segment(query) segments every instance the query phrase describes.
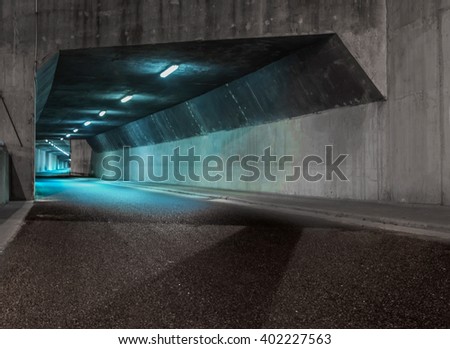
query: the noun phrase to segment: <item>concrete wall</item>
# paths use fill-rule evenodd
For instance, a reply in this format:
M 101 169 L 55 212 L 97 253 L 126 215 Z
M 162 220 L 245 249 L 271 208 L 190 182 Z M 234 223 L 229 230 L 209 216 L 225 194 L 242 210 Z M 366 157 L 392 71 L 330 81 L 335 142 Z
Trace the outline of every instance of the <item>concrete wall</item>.
M 317 1 L 261 0 L 206 1 L 160 0 L 136 1 L 125 7 L 122 0 L 110 0 L 81 2 L 74 0 L 52 0 L 38 1 L 37 41 L 34 0 L 18 1 L 4 1 L 0 3 L 0 89 L 18 132 L 17 136 L 4 108 L 0 105 L 0 138 L 5 140 L 12 157 L 12 197 L 29 199 L 33 197 L 34 127 L 34 61 L 41 65 L 54 53 L 61 49 L 143 44 L 201 39 L 215 39 L 337 32 L 351 52 L 389 101 L 383 105 L 351 108 L 351 115 L 358 115 L 349 126 L 353 133 L 342 129 L 342 112 L 327 112 L 326 123 L 322 117 L 313 116 L 296 120 L 292 127 L 307 127 L 304 120 L 311 119 L 308 127 L 324 141 L 334 140 L 355 159 L 364 157 L 365 165 L 359 168 L 375 166 L 364 179 L 351 179 L 356 183 L 352 194 L 345 186 L 337 190 L 344 197 L 413 202 L 450 204 L 450 132 L 450 92 L 449 1 L 403 0 L 349 1 L 330 2 L 326 0 Z M 321 188 L 312 189 L 306 186 L 301 191 L 292 193 L 319 195 L 328 192 L 327 183 Z M 300 134 L 299 146 L 314 148 L 315 140 L 306 141 L 311 135 L 305 132 Z M 357 148 L 363 138 L 374 142 L 365 151 Z M 274 133 L 283 130 L 285 121 L 276 122 L 272 125 Z
M 84 176 L 88 176 L 92 175 L 92 166 L 91 164 L 92 150 L 90 146 L 85 139 L 79 140 L 71 139 L 71 175 Z
M 34 100 L 35 42 L 35 24 L 34 1 L 28 0 L 24 1 L 0 1 L 0 94 L 3 98 L 13 120 L 12 124 L 3 104 L 0 99 L 0 137 L 6 144 L 11 157 L 11 189 L 12 199 L 29 200 L 33 198 L 34 192 Z
M 181 182 L 176 180 L 171 169 L 169 180 L 163 183 L 191 185 L 240 190 L 246 190 L 294 195 L 300 195 L 367 200 L 385 200 L 381 177 L 379 162 L 383 142 L 379 137 L 381 125 L 378 121 L 384 110 L 383 102 L 362 106 L 346 108 L 284 120 L 273 123 L 213 133 L 207 136 L 190 138 L 179 141 L 132 148 L 129 154 L 141 156 L 145 161 L 144 168 L 148 167 L 147 157 L 151 155 L 155 156 L 153 173 L 159 176 L 162 172 L 161 155 L 173 155 L 175 148 L 180 147 L 180 154 L 186 155 L 189 148 L 195 147 L 196 153 L 204 157 L 208 155 L 216 155 L 225 160 L 236 153 L 241 156 L 250 155 L 262 155 L 265 148 L 270 146 L 274 155 L 292 155 L 296 159 L 295 163 L 286 164 L 285 171 L 280 171 L 278 166 L 272 166 L 272 173 L 278 174 L 278 181 L 272 182 L 263 178 L 252 182 L 239 181 L 239 176 L 247 173 L 239 166 L 233 166 L 233 181 L 227 182 L 226 178 L 216 182 L 192 181 Z M 285 182 L 284 175 L 293 173 L 292 166 L 300 166 L 304 156 L 311 155 L 325 156 L 325 145 L 334 145 L 335 158 L 339 153 L 351 154 L 341 168 L 351 181 L 329 181 L 309 182 L 303 179 L 293 182 Z M 102 159 L 109 155 L 123 156 L 121 150 L 94 154 L 95 173 L 99 176 L 113 174 L 102 167 Z M 136 162 L 131 165 L 131 180 L 139 180 Z M 199 161 L 194 169 L 197 175 L 202 175 L 202 167 Z M 324 172 L 323 166 L 317 166 L 311 169 Z M 187 166 L 182 166 L 181 174 L 187 174 Z M 260 172 L 263 173 L 262 163 L 259 163 Z
M 333 2 L 328 0 L 305 0 L 301 1 L 281 0 L 137 0 L 130 1 L 116 0 L 94 0 L 90 1 L 68 0 L 38 0 L 39 19 L 38 24 L 38 60 L 40 64 L 60 50 L 81 48 L 135 45 L 170 42 L 294 35 L 332 33 L 337 33 L 381 91 L 386 92 L 386 0 L 345 0 Z
M 298 195 L 308 195 L 324 197 L 450 205 L 450 1 L 402 0 L 389 0 L 387 4 L 387 26 L 388 30 L 387 53 L 387 101 L 358 107 L 332 110 L 319 114 L 275 122 L 270 124 L 224 132 L 159 145 L 133 148 L 131 154 L 169 154 L 179 145 L 184 153 L 192 144 L 204 154 L 215 154 L 226 157 L 233 153 L 246 154 L 260 153 L 265 146 L 271 145 L 278 154 L 293 154 L 299 159 L 308 154 L 320 154 L 325 144 L 335 145 L 335 152 L 350 154 L 342 169 L 349 175 L 350 182 L 327 182 L 269 183 L 263 180 L 253 183 L 187 183 L 193 185 L 203 185 L 234 189 L 262 191 Z M 97 174 L 105 173 L 96 163 Z M 96 154 L 97 158 L 110 153 Z
M 138 146 L 168 142 L 186 138 L 209 134 L 217 131 L 230 130 L 242 127 L 258 125 L 340 107 L 366 104 L 370 102 L 384 100 L 382 96 L 336 35 L 324 38 L 252 73 L 170 108 L 163 110 L 90 138 L 88 142 L 96 152 L 119 149 L 125 145 Z
M 415 1 L 409 0 L 395 1 L 388 1 L 388 118 L 386 122 L 386 136 L 385 150 L 388 163 L 385 171 L 389 189 L 389 198 L 395 201 L 450 204 L 450 127 L 449 123 L 450 109 L 450 43 L 449 39 L 450 29 L 450 1 Z
M 292 1 L 288 0 L 201 0 L 197 1 L 179 0 L 138 0 L 130 2 L 119 0 L 97 0 L 89 1 L 67 0 L 0 1 L 0 90 L 11 112 L 19 137 L 16 136 L 5 112 L 0 105 L 0 138 L 5 140 L 12 157 L 12 196 L 18 199 L 32 199 L 34 192 L 34 144 L 35 96 L 34 87 L 35 61 L 39 67 L 61 49 L 147 44 L 165 42 L 304 34 L 337 33 L 381 91 L 386 94 L 386 15 L 385 0 L 344 0 L 332 4 L 327 0 Z
M 4 146 L 0 145 L 0 205 L 6 204 L 9 200 L 10 185 L 9 180 L 9 164 L 10 160 L 9 155 L 7 150 Z

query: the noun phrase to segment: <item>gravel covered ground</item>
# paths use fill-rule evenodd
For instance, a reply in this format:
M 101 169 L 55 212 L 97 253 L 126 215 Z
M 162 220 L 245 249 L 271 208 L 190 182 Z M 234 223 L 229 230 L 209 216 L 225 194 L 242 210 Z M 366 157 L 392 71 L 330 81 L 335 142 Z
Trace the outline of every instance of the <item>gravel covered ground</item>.
M 387 233 L 356 230 L 302 217 L 283 216 L 269 212 L 211 202 L 207 199 L 186 197 L 112 185 L 89 179 L 39 179 L 37 185 L 39 202 L 35 204 L 19 234 L 0 257 L 0 327 L 5 328 L 149 328 L 450 328 L 450 245 Z

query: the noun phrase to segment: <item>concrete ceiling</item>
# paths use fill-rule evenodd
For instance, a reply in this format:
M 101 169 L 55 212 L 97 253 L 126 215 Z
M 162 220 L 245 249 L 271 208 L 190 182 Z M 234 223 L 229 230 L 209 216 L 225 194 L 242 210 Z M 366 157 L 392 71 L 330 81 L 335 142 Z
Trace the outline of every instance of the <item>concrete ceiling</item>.
M 37 109 L 38 113 L 37 132 L 37 139 L 57 139 L 71 133 L 73 138 L 88 138 L 142 118 L 186 101 L 257 70 L 298 50 L 323 40 L 325 36 L 296 36 L 290 37 L 188 42 L 152 45 L 60 51 L 59 57 L 39 71 L 37 80 L 38 92 Z M 173 63 L 180 66 L 176 72 L 164 79 L 159 74 Z M 127 95 L 133 95 L 133 99 L 127 103 L 121 103 L 120 99 Z M 101 110 L 106 110 L 107 114 L 103 117 L 98 116 Z M 92 121 L 91 125 L 83 126 L 84 121 Z M 74 128 L 79 129 L 78 133 L 73 133 Z
M 306 115 L 330 109 L 360 105 L 383 100 L 383 96 L 337 35 L 331 35 L 326 38 L 301 49 L 254 72 L 187 101 L 87 139 L 96 153 L 120 149 L 125 146 L 136 147 L 174 141 L 197 136 L 203 136 L 220 131 L 228 131 L 238 128 L 254 126 Z M 213 142 L 222 136 L 209 138 Z
M 70 144 L 69 142 L 65 140 L 47 139 L 43 139 L 41 140 L 37 140 L 36 143 L 36 149 L 37 149 L 51 153 L 57 156 L 59 159 L 64 160 L 68 160 L 69 156 L 65 154 L 70 154 Z

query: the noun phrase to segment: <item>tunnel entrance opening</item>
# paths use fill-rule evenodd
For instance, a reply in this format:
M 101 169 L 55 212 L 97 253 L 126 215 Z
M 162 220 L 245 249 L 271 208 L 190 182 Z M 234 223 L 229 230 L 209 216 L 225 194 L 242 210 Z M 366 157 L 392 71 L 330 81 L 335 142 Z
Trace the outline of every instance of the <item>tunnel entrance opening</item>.
M 160 144 L 194 142 L 202 136 L 208 136 L 208 141 L 197 148 L 202 155 L 218 154 L 210 135 L 223 131 L 229 131 L 267 124 L 278 127 L 282 121 L 326 110 L 371 103 L 384 97 L 336 34 L 323 34 L 262 38 L 183 42 L 149 45 L 94 48 L 61 51 L 39 70 L 37 78 L 37 115 L 36 134 L 43 146 L 59 147 L 52 141 L 70 142 L 70 175 L 104 177 L 105 168 L 103 160 L 111 152 L 119 152 L 125 148 L 138 149 L 149 154 L 167 154 L 167 149 L 149 149 Z M 60 170 L 37 158 L 37 172 Z M 283 129 L 283 133 L 291 135 L 298 149 L 298 136 Z M 184 183 L 176 178 L 171 176 L 169 182 L 179 185 Z M 129 179 L 136 182 L 136 176 L 132 174 Z M 238 188 L 240 183 L 233 182 L 234 188 Z M 240 154 L 246 149 L 242 148 L 236 151 Z M 271 140 L 272 145 L 276 145 L 276 139 Z M 261 150 L 269 144 L 261 144 Z M 62 170 L 68 171 L 68 163 Z M 225 158 L 230 154 L 221 153 Z

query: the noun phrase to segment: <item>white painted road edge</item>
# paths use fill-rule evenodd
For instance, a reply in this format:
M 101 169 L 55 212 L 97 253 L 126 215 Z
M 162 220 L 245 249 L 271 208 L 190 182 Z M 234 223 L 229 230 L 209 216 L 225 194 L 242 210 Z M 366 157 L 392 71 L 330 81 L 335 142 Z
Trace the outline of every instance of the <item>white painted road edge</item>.
M 402 219 L 398 219 L 382 217 L 344 214 L 338 211 L 310 209 L 299 206 L 295 207 L 282 205 L 278 205 L 273 203 L 265 203 L 262 201 L 246 200 L 212 193 L 198 193 L 191 191 L 181 189 L 165 188 L 158 188 L 141 186 L 131 183 L 115 183 L 107 182 L 108 184 L 115 185 L 132 187 L 141 190 L 153 192 L 163 192 L 172 195 L 186 196 L 199 199 L 206 199 L 215 202 L 244 206 L 263 209 L 294 215 L 302 215 L 306 217 L 321 219 L 333 223 L 337 223 L 355 227 L 382 230 L 388 232 L 392 232 L 446 242 L 450 242 L 450 231 L 449 227 L 438 226 L 434 227 L 429 227 L 417 222 L 412 222 Z
M 27 215 L 33 205 L 33 201 L 17 201 L 15 202 L 10 202 L 4 206 L 1 207 L 0 210 L 4 212 L 10 211 L 13 212 L 9 217 L 3 218 L 0 214 L 0 255 L 4 251 L 10 241 L 12 241 L 24 223 Z
M 419 228 L 369 220 L 365 218 L 354 217 L 345 217 L 336 215 L 332 215 L 332 213 L 321 213 L 303 210 L 300 208 L 290 208 L 282 206 L 267 205 L 254 202 L 248 202 L 230 199 L 214 199 L 213 202 L 217 202 L 243 206 L 252 207 L 257 207 L 263 209 L 269 209 L 276 212 L 297 215 L 302 215 L 313 218 L 321 219 L 333 223 L 338 223 L 351 226 L 387 231 L 405 234 L 412 234 L 420 237 L 424 237 L 435 240 L 450 242 L 450 233 L 426 228 Z

